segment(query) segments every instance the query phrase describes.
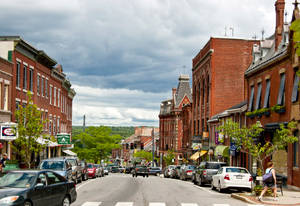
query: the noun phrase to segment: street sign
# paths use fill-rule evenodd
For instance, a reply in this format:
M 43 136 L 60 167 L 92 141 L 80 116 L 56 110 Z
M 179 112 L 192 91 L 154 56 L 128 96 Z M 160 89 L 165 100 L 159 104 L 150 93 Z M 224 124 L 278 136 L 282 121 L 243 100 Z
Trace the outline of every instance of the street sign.
M 57 141 L 59 145 L 67 145 L 71 144 L 70 139 L 70 134 L 57 134 Z
M 0 139 L 5 140 L 15 140 L 17 137 L 17 135 L 15 127 L 11 125 L 1 125 L 1 135 Z

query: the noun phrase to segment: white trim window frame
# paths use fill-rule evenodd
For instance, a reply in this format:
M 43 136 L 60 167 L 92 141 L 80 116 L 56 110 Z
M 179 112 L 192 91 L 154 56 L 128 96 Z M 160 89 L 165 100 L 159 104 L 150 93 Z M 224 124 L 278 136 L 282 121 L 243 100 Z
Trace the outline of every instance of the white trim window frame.
M 50 83 L 49 92 L 50 105 L 52 105 L 52 89 L 53 87 Z
M 20 88 L 20 75 L 21 61 L 18 61 L 17 59 L 16 70 L 16 87 L 19 88 Z
M 54 87 L 53 93 L 55 94 L 53 94 L 54 100 L 54 106 L 56 106 L 56 89 L 58 88 Z

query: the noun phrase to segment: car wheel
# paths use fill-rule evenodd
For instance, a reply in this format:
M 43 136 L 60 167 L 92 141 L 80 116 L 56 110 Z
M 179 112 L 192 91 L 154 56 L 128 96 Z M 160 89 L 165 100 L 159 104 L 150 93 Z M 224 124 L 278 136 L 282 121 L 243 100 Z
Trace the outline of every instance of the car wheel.
M 66 196 L 65 196 L 62 203 L 62 206 L 70 206 L 70 199 Z
M 29 201 L 25 201 L 24 206 L 32 206 L 32 203 Z
M 147 179 L 149 176 L 150 175 L 146 175 Z
M 203 186 L 204 185 L 202 181 L 202 179 L 203 178 L 199 177 L 199 186 Z

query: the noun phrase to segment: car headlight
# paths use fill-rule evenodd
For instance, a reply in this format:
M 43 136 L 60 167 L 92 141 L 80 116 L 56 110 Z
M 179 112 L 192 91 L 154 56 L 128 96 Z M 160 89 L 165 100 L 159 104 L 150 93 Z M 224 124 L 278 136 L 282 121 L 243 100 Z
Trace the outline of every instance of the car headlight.
M 0 199 L 0 203 L 12 203 L 16 201 L 19 197 L 20 196 L 10 196 Z

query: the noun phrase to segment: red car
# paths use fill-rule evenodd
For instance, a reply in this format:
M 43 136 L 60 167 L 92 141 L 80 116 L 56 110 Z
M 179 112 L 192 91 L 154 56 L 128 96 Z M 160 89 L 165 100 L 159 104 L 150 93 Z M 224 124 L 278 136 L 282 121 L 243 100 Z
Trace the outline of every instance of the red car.
M 89 163 L 87 166 L 88 170 L 87 168 L 88 172 L 88 177 L 91 178 L 96 178 L 96 168 L 94 164 Z

